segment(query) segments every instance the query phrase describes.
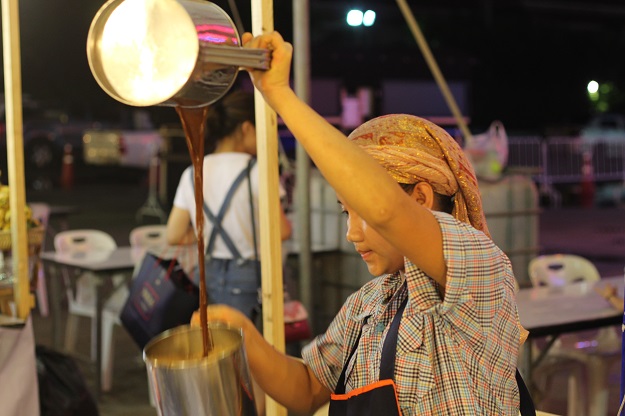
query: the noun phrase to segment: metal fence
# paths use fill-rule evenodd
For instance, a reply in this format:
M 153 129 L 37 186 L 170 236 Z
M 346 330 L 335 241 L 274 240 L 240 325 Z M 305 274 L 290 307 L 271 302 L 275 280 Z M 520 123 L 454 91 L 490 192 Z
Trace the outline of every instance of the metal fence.
M 508 167 L 513 169 L 524 171 L 532 176 L 537 183 L 541 194 L 545 194 L 551 197 L 559 204 L 560 195 L 553 187 L 557 184 L 580 184 L 584 182 L 596 183 L 625 181 L 625 142 L 598 143 L 591 145 L 582 142 L 580 137 L 550 137 L 546 138 L 537 136 L 513 136 L 508 139 L 509 151 Z

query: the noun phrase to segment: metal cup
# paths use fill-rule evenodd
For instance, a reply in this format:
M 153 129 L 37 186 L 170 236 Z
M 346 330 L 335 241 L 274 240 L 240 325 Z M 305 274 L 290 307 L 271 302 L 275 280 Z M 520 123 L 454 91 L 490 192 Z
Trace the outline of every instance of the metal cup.
M 203 354 L 202 332 L 200 327 L 180 326 L 164 332 L 153 339 L 145 346 L 143 354 L 148 373 L 149 387 L 155 402 L 159 416 L 256 416 L 251 380 L 244 351 L 241 331 L 221 325 L 209 324 L 214 348 L 205 358 Z
M 242 48 L 236 27 L 224 10 L 211 2 L 200 0 L 110 0 L 100 8 L 92 22 L 87 39 L 87 56 L 92 73 L 103 90 L 117 101 L 134 106 L 161 106 L 202 107 L 213 103 L 226 94 L 235 81 L 240 67 L 268 69 L 270 60 L 270 52 L 264 49 Z

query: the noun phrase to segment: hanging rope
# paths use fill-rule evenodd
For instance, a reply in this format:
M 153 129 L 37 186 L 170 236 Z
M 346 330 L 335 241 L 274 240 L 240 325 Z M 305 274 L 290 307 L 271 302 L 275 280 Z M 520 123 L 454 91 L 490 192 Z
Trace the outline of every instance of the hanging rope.
M 442 93 L 447 104 L 455 119 L 458 126 L 462 132 L 464 137 L 465 147 L 471 142 L 472 136 L 468 128 L 453 96 L 437 64 L 413 14 L 405 0 L 397 0 L 397 3 L 416 41 Z
M 238 8 L 234 0 L 228 0 L 228 2 L 233 18 L 235 24 L 237 28 L 238 33 L 241 35 L 245 32 L 243 23 L 240 16 Z

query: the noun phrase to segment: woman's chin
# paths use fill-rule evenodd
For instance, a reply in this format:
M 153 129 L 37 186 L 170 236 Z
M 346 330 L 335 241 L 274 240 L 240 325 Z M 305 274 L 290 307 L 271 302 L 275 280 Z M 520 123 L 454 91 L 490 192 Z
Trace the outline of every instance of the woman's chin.
M 382 268 L 376 267 L 376 264 L 371 264 L 367 263 L 367 268 L 369 272 L 372 276 L 377 277 L 382 275 L 386 273 L 380 269 Z

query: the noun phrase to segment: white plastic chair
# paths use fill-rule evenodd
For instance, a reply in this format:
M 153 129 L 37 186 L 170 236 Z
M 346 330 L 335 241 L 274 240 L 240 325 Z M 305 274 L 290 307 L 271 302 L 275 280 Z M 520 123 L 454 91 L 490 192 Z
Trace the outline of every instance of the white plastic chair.
M 115 324 L 122 325 L 119 316 L 129 294 L 127 286 L 122 286 L 114 293 L 116 310 L 112 308 L 102 315 L 102 342 L 110 344 L 110 354 L 103 355 L 102 360 L 102 386 L 110 388 L 113 383 L 113 332 Z M 143 225 L 132 229 L 129 236 L 132 258 L 135 263 L 135 269 L 132 275 L 136 276 L 146 251 L 151 249 L 155 250 L 167 246 L 167 225 L 161 224 L 156 225 Z M 152 396 L 152 390 L 149 388 L 150 402 L 155 407 L 155 402 Z
M 587 378 L 588 385 L 586 389 L 581 387 L 579 371 L 573 371 L 569 377 L 567 406 L 569 416 L 576 414 L 576 408 L 582 415 L 603 416 L 607 414 L 608 399 L 607 372 L 608 368 L 606 358 L 620 357 L 621 349 L 621 338 L 611 326 L 597 331 L 595 336 L 590 338 L 581 336 L 577 334 L 563 334 L 555 341 L 546 357 L 556 361 L 551 369 L 557 371 L 564 367 L 557 361 L 561 359 L 577 362 L 583 365 Z M 593 284 L 601 279 L 598 271 L 592 262 L 580 256 L 569 254 L 541 255 L 531 260 L 528 266 L 530 280 L 534 286 L 561 286 L 583 282 Z
M 600 280 L 600 274 L 592 262 L 580 256 L 569 254 L 553 254 L 551 255 L 544 255 L 533 258 L 528 265 L 529 271 L 529 276 L 533 286 L 562 286 L 579 282 L 595 282 Z
M 133 260 L 137 263 L 142 260 L 146 250 L 161 247 L 167 245 L 166 236 L 167 225 L 163 224 L 151 225 L 139 226 L 131 230 L 129 237 L 131 248 L 132 246 L 132 254 Z
M 114 348 L 113 336 L 115 325 L 121 326 L 120 314 L 125 303 L 129 295 L 128 286 L 122 285 L 113 294 L 106 303 L 102 316 L 102 349 L 103 353 L 102 364 L 102 387 L 103 391 L 108 391 L 112 388 L 113 372 L 114 368 L 113 364 Z M 140 265 L 146 250 L 166 245 L 166 225 L 147 225 L 137 227 L 131 230 L 129 237 L 130 243 L 132 250 L 132 257 L 135 263 L 134 277 L 137 273 L 137 269 Z
M 49 307 L 46 281 L 43 267 L 39 258 L 35 260 L 39 263 L 31 267 L 37 267 L 37 284 L 35 289 L 36 293 L 37 304 L 40 314 L 45 317 L 49 315 Z M 48 230 L 48 222 L 50 214 L 50 206 L 45 203 L 28 203 L 32 211 L 32 217 L 38 219 L 41 224 L 44 228 L 44 239 L 41 244 L 42 248 L 44 245 Z
M 83 273 L 76 279 L 75 290 L 69 277 L 64 269 L 64 276 L 68 305 L 68 315 L 65 338 L 65 349 L 71 353 L 75 350 L 78 320 L 79 317 L 86 317 L 92 319 L 91 332 L 90 356 L 92 361 L 96 360 L 97 327 L 94 318 L 96 314 L 95 296 L 96 286 L 96 277 L 90 272 Z M 91 229 L 61 231 L 55 236 L 54 245 L 56 251 L 70 253 L 81 252 L 114 250 L 117 246 L 115 240 L 107 232 Z M 109 373 L 112 366 L 112 350 L 108 348 L 102 348 L 102 391 L 110 391 L 110 383 L 105 383 L 105 374 Z M 106 318 L 111 314 L 110 310 L 115 308 L 117 301 L 115 293 L 105 301 L 102 314 L 103 338 L 110 321 Z M 121 285 L 124 279 L 123 275 L 113 276 L 113 285 Z

